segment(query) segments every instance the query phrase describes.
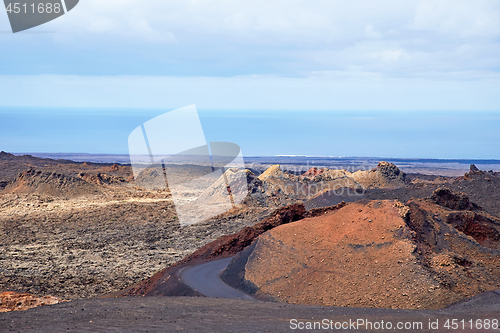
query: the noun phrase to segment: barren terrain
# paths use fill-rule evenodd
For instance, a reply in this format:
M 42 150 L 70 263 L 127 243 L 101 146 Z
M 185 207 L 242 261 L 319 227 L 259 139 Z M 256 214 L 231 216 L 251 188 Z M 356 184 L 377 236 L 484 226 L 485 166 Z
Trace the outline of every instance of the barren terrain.
M 141 188 L 135 185 L 130 166 L 115 164 L 83 163 L 13 155 L 1 152 L 0 157 L 0 259 L 0 290 L 33 294 L 24 298 L 52 296 L 67 300 L 100 296 L 110 297 L 136 295 L 201 296 L 180 281 L 179 272 L 185 267 L 238 254 L 225 274 L 227 282 L 261 299 L 291 303 L 350 306 L 410 308 L 439 308 L 468 297 L 499 288 L 498 231 L 500 177 L 498 173 L 481 171 L 474 167 L 461 177 L 406 174 L 393 164 L 382 162 L 373 167 L 351 170 L 308 167 L 304 172 L 293 172 L 276 164 L 261 174 L 258 167 L 242 171 L 248 182 L 248 195 L 242 204 L 224 213 L 197 224 L 180 227 L 169 189 Z M 197 165 L 170 166 L 174 171 L 193 179 L 203 171 Z M 208 200 L 224 195 L 225 183 L 219 180 L 203 195 Z M 186 201 L 201 193 L 185 193 Z
M 3 153 L 5 159 L 1 175 L 8 181 L 0 196 L 0 291 L 9 290 L 41 296 L 50 295 L 68 299 L 97 296 L 124 288 L 150 276 L 167 266 L 176 262 L 205 244 L 225 234 L 237 232 L 244 226 L 255 224 L 261 216 L 268 214 L 266 209 L 242 207 L 200 224 L 181 228 L 176 220 L 176 214 L 169 192 L 165 190 L 143 189 L 136 187 L 131 178 L 131 169 L 127 166 L 47 161 L 29 157 L 16 157 Z M 18 174 L 14 176 L 10 171 L 10 164 L 15 164 Z

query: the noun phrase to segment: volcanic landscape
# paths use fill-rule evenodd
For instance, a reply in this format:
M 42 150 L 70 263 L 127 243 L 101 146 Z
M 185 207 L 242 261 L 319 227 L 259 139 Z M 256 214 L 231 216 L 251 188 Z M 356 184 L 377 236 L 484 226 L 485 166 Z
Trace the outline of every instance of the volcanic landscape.
M 192 267 L 226 258 L 229 264 L 219 277 L 224 284 L 253 299 L 252 304 L 271 304 L 284 305 L 413 310 L 432 310 L 452 308 L 461 302 L 488 295 L 492 313 L 499 310 L 498 301 L 492 293 L 500 289 L 500 173 L 480 170 L 474 165 L 460 175 L 431 168 L 400 168 L 395 164 L 381 161 L 364 168 L 356 167 L 335 168 L 322 165 L 298 169 L 289 164 L 249 163 L 247 170 L 241 170 L 248 183 L 248 195 L 244 201 L 229 211 L 199 223 L 184 227 L 180 227 L 170 192 L 162 189 L 146 189 L 136 186 L 130 165 L 115 163 L 76 162 L 0 152 L 0 312 L 26 311 L 34 316 L 45 309 L 91 300 L 104 302 L 141 299 L 145 296 L 176 297 L 182 303 L 186 296 L 204 297 L 207 293 L 190 285 L 181 276 Z M 198 165 L 178 165 L 179 174 L 201 172 Z M 210 188 L 210 196 L 224 195 L 225 186 Z M 16 318 L 1 314 L 0 323 Z M 12 330 L 23 328 L 9 323 Z

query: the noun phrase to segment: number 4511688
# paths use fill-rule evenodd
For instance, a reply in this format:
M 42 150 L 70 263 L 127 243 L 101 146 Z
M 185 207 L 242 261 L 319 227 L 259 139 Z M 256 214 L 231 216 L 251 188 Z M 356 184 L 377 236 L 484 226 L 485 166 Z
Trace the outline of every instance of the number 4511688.
M 36 13 L 49 13 L 47 14 L 55 13 L 57 14 L 61 12 L 61 4 L 57 3 L 54 4 L 50 3 L 40 3 L 35 6 L 35 4 L 28 5 L 25 3 L 8 3 L 10 4 L 6 7 L 6 11 L 10 14 L 11 13 L 19 14 L 17 13 L 25 13 L 23 14 L 31 13 L 35 14 Z
M 470 320 L 466 321 L 465 319 L 460 320 L 456 319 L 447 319 L 444 325 L 444 328 L 453 330 L 457 330 L 461 329 L 462 330 L 468 329 L 477 330 L 491 330 L 489 329 L 496 330 L 499 328 L 499 319 L 482 319 Z

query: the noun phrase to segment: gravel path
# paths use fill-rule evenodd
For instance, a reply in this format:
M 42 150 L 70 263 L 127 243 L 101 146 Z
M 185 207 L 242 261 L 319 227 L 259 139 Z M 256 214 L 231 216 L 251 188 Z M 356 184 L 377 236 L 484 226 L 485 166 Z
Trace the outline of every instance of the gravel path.
M 228 299 L 185 297 L 136 297 L 112 299 L 86 299 L 37 308 L 22 312 L 13 312 L 0 314 L 0 332 L 178 332 L 292 332 L 301 330 L 292 330 L 290 320 L 295 319 L 299 322 L 328 320 L 334 323 L 343 323 L 360 319 L 372 322 L 391 322 L 394 326 L 399 322 L 407 323 L 422 322 L 423 330 L 402 330 L 408 332 L 451 332 L 444 327 L 446 319 L 474 319 L 500 319 L 500 294 L 489 292 L 442 310 L 398 310 L 309 306 L 234 299 Z M 429 319 L 432 323 L 439 319 L 439 330 L 428 330 Z M 361 325 L 357 331 L 371 331 Z M 395 332 L 399 330 L 384 330 L 380 329 L 376 332 L 390 331 Z M 473 332 L 469 328 L 459 332 Z M 500 332 L 490 328 L 487 332 Z M 332 330 L 315 330 L 319 331 L 334 331 Z

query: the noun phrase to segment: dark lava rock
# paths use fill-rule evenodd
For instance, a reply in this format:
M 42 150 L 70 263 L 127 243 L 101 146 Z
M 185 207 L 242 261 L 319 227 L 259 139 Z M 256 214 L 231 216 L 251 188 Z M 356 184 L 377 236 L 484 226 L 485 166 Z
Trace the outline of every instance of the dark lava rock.
M 440 188 L 435 190 L 431 198 L 437 204 L 448 208 L 454 210 L 477 210 L 479 207 L 469 201 L 469 198 L 467 194 L 460 192 L 453 192 L 448 188 Z
M 377 170 L 387 179 L 394 180 L 399 180 L 403 182 L 407 181 L 406 180 L 406 174 L 398 168 L 395 164 L 382 161 L 378 163 L 378 165 L 376 169 Z
M 472 164 L 470 165 L 470 169 L 469 173 L 471 174 L 480 172 L 480 170 L 474 165 L 476 164 Z

